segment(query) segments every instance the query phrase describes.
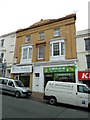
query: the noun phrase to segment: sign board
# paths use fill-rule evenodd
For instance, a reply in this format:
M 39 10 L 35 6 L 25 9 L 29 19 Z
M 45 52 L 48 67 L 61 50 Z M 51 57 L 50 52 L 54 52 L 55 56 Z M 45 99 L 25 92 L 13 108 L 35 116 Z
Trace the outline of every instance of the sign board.
M 32 66 L 12 66 L 11 71 L 11 73 L 31 73 L 32 71 Z
M 44 73 L 49 73 L 62 72 L 75 72 L 75 66 L 59 66 L 55 67 L 44 67 L 43 70 Z
M 78 72 L 78 79 L 81 80 L 90 80 L 90 72 Z

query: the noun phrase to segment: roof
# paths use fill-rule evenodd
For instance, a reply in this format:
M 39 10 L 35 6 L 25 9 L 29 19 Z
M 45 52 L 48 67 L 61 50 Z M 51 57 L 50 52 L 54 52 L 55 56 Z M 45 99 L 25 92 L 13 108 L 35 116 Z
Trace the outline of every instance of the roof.
M 53 23 L 64 20 L 68 19 L 73 18 L 76 20 L 76 14 L 70 14 L 66 16 L 58 19 L 49 19 L 43 20 L 42 18 L 39 22 L 35 23 L 29 27 L 27 28 L 17 30 L 16 33 L 30 29 L 31 29 L 42 26 Z

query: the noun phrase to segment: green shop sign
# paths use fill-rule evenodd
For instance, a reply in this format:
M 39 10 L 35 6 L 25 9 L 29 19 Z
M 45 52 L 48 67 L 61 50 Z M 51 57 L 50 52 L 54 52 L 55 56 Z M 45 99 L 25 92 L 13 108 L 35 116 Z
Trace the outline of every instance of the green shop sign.
M 50 73 L 63 72 L 75 72 L 75 66 L 59 66 L 55 67 L 44 67 L 43 69 L 43 73 Z

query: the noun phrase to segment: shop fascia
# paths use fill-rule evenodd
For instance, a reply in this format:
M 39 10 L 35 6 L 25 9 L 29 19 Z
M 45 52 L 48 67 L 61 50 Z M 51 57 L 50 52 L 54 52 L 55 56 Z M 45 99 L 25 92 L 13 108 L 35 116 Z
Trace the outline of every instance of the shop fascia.
M 81 80 L 90 80 L 90 71 L 84 71 L 86 72 L 80 71 L 78 73 L 78 79 Z
M 13 65 L 11 69 L 11 74 L 26 73 L 31 73 L 32 71 L 32 65 L 24 66 L 19 66 Z

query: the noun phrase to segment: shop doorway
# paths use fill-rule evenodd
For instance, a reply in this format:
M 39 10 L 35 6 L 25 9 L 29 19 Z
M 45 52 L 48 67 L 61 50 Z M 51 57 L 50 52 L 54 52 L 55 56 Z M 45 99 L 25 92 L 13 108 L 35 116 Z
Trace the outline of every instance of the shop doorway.
M 25 87 L 29 87 L 30 80 L 30 76 L 19 76 L 19 80 L 23 83 Z
M 54 74 L 49 74 L 51 73 L 47 74 L 44 74 L 44 90 L 45 88 L 45 87 L 48 81 L 54 81 Z

